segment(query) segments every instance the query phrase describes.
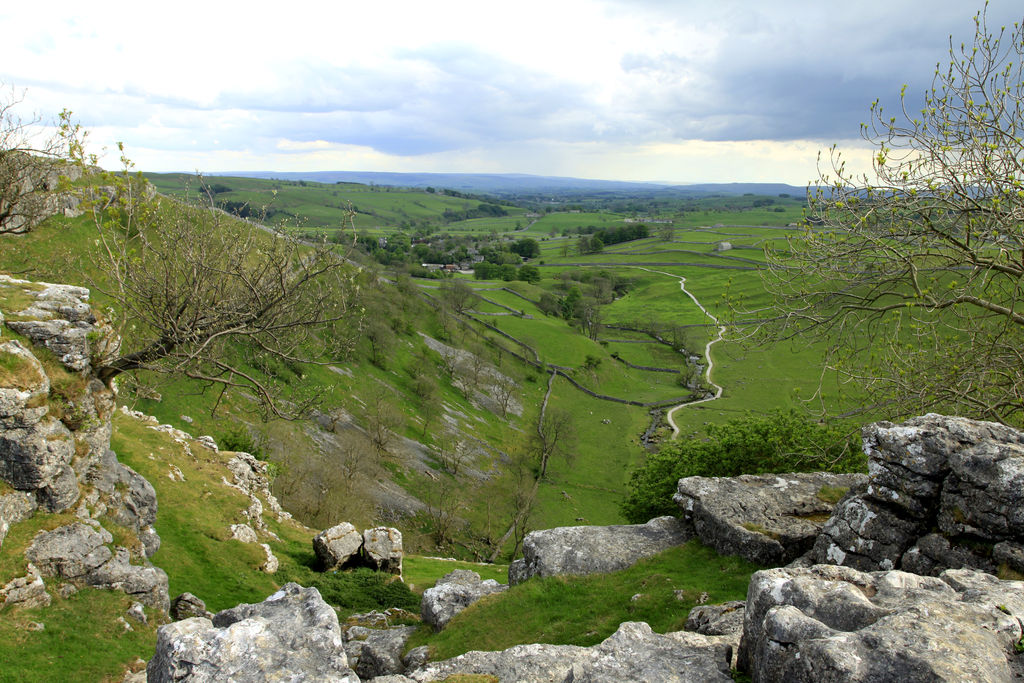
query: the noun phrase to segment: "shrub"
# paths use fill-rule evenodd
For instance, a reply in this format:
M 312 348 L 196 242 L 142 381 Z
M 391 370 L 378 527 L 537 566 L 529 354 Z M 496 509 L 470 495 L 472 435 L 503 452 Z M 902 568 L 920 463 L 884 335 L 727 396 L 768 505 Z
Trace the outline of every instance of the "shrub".
M 844 429 L 818 424 L 792 410 L 786 411 L 778 410 L 765 416 L 749 416 L 731 420 L 723 425 L 707 425 L 707 439 L 671 442 L 632 473 L 627 496 L 619 507 L 630 522 L 642 523 L 656 516 L 679 513 L 672 499 L 678 479 L 689 476 L 725 477 L 746 474 L 816 471 L 854 472 L 866 470 L 866 458 L 859 448 L 859 440 Z

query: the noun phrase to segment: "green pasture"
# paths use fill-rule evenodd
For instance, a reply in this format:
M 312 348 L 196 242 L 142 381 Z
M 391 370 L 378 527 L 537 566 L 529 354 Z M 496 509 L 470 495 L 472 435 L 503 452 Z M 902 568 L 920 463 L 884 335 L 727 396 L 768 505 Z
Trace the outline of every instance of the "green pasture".
M 566 229 L 595 227 L 599 229 L 609 227 L 621 227 L 624 223 L 624 216 L 606 213 L 568 212 L 552 212 L 542 216 L 528 228 L 527 232 L 533 234 L 550 235 L 553 229 L 558 236 Z

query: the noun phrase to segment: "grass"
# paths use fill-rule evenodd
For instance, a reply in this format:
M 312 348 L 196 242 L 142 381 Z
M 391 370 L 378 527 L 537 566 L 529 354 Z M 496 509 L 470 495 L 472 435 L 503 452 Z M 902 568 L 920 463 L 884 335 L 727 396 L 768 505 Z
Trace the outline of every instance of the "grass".
M 41 379 L 38 368 L 25 357 L 15 353 L 4 351 L 0 353 L 0 385 L 25 390 L 38 386 Z
M 403 568 L 404 580 L 411 589 L 419 593 L 435 585 L 438 579 L 455 570 L 469 570 L 478 573 L 483 580 L 493 579 L 501 583 L 507 583 L 508 564 L 484 564 L 429 557 L 410 556 L 404 559 Z
M 669 632 L 683 629 L 689 611 L 700 601 L 715 603 L 744 598 L 750 575 L 759 568 L 737 557 L 722 557 L 695 541 L 668 550 L 655 557 L 642 560 L 632 567 L 618 573 L 573 577 L 535 578 L 511 588 L 506 592 L 484 598 L 457 615 L 441 633 L 435 634 L 423 627 L 409 642 L 409 647 L 429 645 L 432 659 L 446 659 L 473 650 L 500 650 L 520 644 L 537 642 L 589 646 L 600 642 L 613 633 L 623 621 L 645 621 L 657 632 Z
M 846 494 L 849 490 L 849 487 L 837 487 L 825 485 L 820 488 L 816 493 L 816 497 L 824 502 L 834 505 L 838 503 Z
M 149 608 L 145 608 L 149 624 L 142 624 L 125 615 L 134 600 L 119 591 L 82 589 L 65 600 L 51 590 L 53 600 L 50 607 L 3 611 L 0 623 L 0 682 L 120 681 L 125 671 L 134 667 L 136 659 L 150 657 L 154 646 L 156 628 L 161 623 L 160 614 Z M 43 630 L 31 630 L 31 624 L 43 624 Z

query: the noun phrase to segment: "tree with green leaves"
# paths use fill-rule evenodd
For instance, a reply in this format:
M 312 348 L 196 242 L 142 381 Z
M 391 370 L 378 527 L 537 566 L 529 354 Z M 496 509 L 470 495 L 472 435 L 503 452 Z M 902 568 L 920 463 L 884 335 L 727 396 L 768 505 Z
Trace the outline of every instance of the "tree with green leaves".
M 868 394 L 864 405 L 896 417 L 936 410 L 1019 424 L 1024 423 L 1024 35 L 1021 24 L 994 32 L 987 27 L 985 12 L 976 14 L 974 42 L 955 46 L 950 42 L 949 63 L 937 66 L 931 86 L 917 105 L 904 87 L 895 116 L 876 101 L 861 134 L 875 149 L 872 175 L 854 176 L 834 146 L 810 198 L 809 224 L 802 236 L 767 254 L 766 284 L 776 303 L 774 311 L 756 311 L 755 318 L 778 317 L 758 330 L 762 340 L 798 339 L 823 341 L 827 349 L 825 364 Z

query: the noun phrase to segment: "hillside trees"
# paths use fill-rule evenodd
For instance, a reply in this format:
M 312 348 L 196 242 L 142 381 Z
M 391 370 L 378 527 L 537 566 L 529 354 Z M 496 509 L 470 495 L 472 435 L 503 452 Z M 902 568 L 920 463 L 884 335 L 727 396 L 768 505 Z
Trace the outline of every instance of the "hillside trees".
M 811 227 L 784 250 L 769 251 L 766 284 L 777 302 L 778 322 L 761 329 L 762 339 L 802 338 L 823 340 L 828 348 L 826 364 L 867 391 L 869 404 L 897 417 L 936 409 L 1005 422 L 1024 423 L 1024 34 L 1019 23 L 1011 30 L 989 31 L 984 13 L 976 14 L 974 43 L 950 48 L 948 65 L 939 65 L 921 106 L 914 106 L 903 88 L 898 115 L 890 116 L 877 101 L 872 105 L 870 123 L 862 125 L 862 136 L 874 147 L 873 177 L 850 175 L 835 148 L 811 198 Z
M 123 373 L 143 371 L 177 374 L 221 389 L 236 388 L 249 391 L 266 413 L 288 418 L 304 414 L 320 397 L 288 388 L 288 401 L 281 400 L 286 385 L 302 375 L 302 363 L 321 363 L 345 355 L 356 340 L 362 315 L 356 303 L 358 284 L 354 271 L 334 249 L 324 242 L 306 242 L 289 232 L 262 230 L 257 225 L 230 217 L 214 207 L 178 203 L 154 194 L 144 179 L 129 172 L 131 163 L 124 159 L 124 171 L 102 175 L 103 192 L 90 191 L 98 254 L 94 287 L 114 303 L 109 313 L 122 338 L 120 347 L 100 351 L 98 376 L 108 383 Z

